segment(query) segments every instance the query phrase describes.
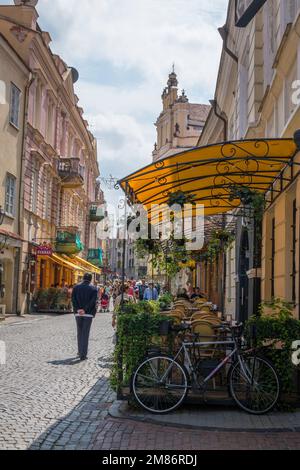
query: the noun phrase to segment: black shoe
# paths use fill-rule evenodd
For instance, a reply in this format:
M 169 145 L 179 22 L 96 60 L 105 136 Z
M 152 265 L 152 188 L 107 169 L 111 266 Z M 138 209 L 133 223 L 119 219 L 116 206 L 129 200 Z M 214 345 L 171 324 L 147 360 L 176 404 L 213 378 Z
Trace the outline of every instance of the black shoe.
M 84 357 L 80 357 L 80 361 L 84 361 L 88 359 L 86 356 Z

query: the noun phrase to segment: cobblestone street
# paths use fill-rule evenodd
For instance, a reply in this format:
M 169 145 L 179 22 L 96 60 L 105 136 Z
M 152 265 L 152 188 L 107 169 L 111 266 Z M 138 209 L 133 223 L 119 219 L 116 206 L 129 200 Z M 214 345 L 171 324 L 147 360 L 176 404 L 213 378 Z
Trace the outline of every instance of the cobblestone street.
M 112 341 L 111 316 L 107 314 L 98 315 L 93 325 L 90 340 L 89 360 L 80 364 L 75 358 L 77 353 L 75 323 L 72 315 L 56 316 L 30 321 L 20 324 L 4 325 L 0 327 L 0 340 L 6 343 L 7 355 L 6 366 L 0 366 L 1 375 L 0 380 L 0 449 L 27 449 L 34 443 L 36 449 L 44 438 L 43 433 L 48 429 L 57 428 L 63 420 L 63 427 L 68 422 L 64 419 L 81 401 L 88 392 L 97 384 L 97 403 L 113 402 L 114 394 L 110 392 L 107 381 L 110 356 L 112 349 Z M 76 416 L 71 414 L 68 419 L 75 422 L 70 426 L 70 430 L 75 429 L 75 435 L 78 439 L 80 432 L 84 433 L 86 439 L 93 431 L 93 421 L 89 421 L 90 427 L 83 423 Z M 91 401 L 90 406 L 92 410 L 83 414 L 82 419 L 87 419 L 92 415 L 94 419 L 99 419 L 103 410 Z
M 76 359 L 76 341 L 74 320 L 72 316 L 44 317 L 24 322 L 0 326 L 0 340 L 5 341 L 7 349 L 7 365 L 1 367 L 0 390 L 0 449 L 65 450 L 91 449 L 96 450 L 192 450 L 217 449 L 300 449 L 300 433 L 295 430 L 280 432 L 264 430 L 260 432 L 233 431 L 200 429 L 189 429 L 183 426 L 144 422 L 127 419 L 112 418 L 109 414 L 109 410 L 116 397 L 110 389 L 108 381 L 112 342 L 111 318 L 109 314 L 99 314 L 93 325 L 90 344 L 89 360 L 80 364 Z M 218 408 L 212 408 L 211 413 L 218 414 Z

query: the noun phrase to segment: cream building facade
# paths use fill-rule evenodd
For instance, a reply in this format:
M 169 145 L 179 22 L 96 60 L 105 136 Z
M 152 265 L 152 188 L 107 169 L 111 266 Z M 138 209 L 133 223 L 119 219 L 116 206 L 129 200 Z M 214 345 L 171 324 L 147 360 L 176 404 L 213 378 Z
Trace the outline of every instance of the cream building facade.
M 264 138 L 291 138 L 300 127 L 299 85 L 300 73 L 300 0 L 267 0 L 246 27 L 242 28 L 235 26 L 235 13 L 236 1 L 230 0 L 226 24 L 220 31 L 224 42 L 214 100 L 214 106 L 209 116 L 199 142 L 200 146 L 227 140 Z M 275 296 L 292 302 L 295 307 L 295 314 L 299 319 L 300 309 L 299 247 L 300 233 L 300 181 L 298 175 L 299 167 L 295 164 L 293 168 L 288 167 L 266 198 L 268 202 L 263 221 L 263 235 L 261 269 L 253 269 L 251 262 L 251 247 L 253 243 L 253 233 L 246 228 L 244 219 L 240 218 L 237 227 L 236 246 L 227 256 L 226 310 L 241 320 L 253 313 L 253 290 L 258 287 L 261 291 L 261 300 L 269 300 Z M 296 163 L 299 159 L 299 154 L 295 158 Z
M 25 99 L 30 73 L 29 69 L 2 35 L 0 34 L 0 155 L 0 204 L 4 217 L 3 222 L 0 227 L 0 314 L 10 314 L 19 312 L 23 301 L 20 284 L 22 255 L 22 229 L 21 224 L 23 216 L 23 211 L 20 202 L 20 193 L 22 166 L 22 158 L 24 131 Z

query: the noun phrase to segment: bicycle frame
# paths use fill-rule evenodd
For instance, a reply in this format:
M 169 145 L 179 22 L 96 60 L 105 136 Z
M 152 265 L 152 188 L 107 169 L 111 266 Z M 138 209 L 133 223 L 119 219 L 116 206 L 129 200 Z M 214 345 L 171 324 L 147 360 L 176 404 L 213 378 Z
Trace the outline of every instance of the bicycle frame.
M 230 341 L 192 342 L 184 342 L 171 363 L 164 375 L 161 379 L 162 384 L 170 372 L 173 362 L 175 362 L 182 352 L 184 353 L 184 358 L 188 363 L 188 365 L 192 374 L 193 382 L 197 385 L 198 389 L 203 389 L 208 382 L 225 366 L 234 355 L 237 355 L 242 370 L 245 376 L 249 383 L 252 383 L 253 376 L 244 362 L 241 357 L 239 353 L 239 348 L 234 338 Z M 221 345 L 231 347 L 233 347 L 233 349 L 203 381 L 199 383 L 196 372 L 193 365 L 190 355 L 189 350 L 191 347 L 200 346 L 216 346 Z

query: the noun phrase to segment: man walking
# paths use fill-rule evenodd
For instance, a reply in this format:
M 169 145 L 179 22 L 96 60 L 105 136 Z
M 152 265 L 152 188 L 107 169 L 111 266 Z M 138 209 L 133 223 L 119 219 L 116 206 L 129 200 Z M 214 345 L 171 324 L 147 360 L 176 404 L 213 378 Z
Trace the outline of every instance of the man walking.
M 75 286 L 72 293 L 72 302 L 77 325 L 78 354 L 82 362 L 87 359 L 89 336 L 93 318 L 95 317 L 97 309 L 97 302 L 98 292 L 97 288 L 91 285 L 92 275 L 88 273 L 86 273 L 83 278 L 83 282 Z

